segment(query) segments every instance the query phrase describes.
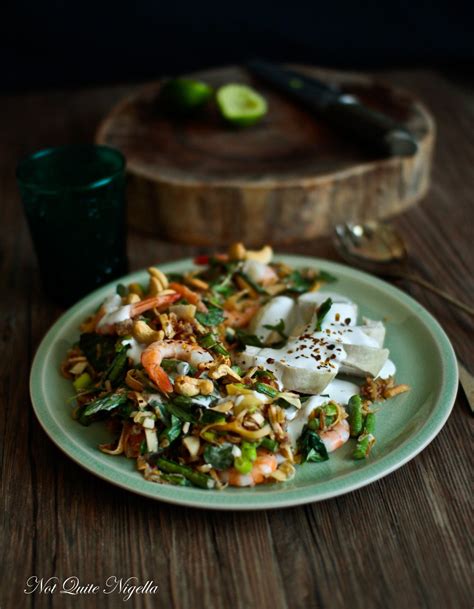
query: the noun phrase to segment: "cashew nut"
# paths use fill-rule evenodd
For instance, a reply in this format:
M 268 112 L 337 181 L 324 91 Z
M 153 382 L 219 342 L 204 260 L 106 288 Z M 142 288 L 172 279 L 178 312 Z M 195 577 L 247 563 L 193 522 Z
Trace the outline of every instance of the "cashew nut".
M 203 395 L 211 395 L 214 389 L 213 381 L 206 379 L 199 379 L 183 375 L 179 375 L 175 378 L 174 389 L 176 393 L 189 397 L 193 397 L 200 394 Z
M 255 251 L 247 250 L 245 257 L 246 259 L 253 260 L 266 264 L 270 263 L 273 257 L 273 250 L 270 245 L 265 245 L 261 250 Z
M 162 290 L 167 289 L 169 285 L 168 279 L 167 278 L 165 274 L 159 269 L 155 267 L 148 267 L 148 272 L 152 278 L 156 278 L 162 286 Z
M 243 243 L 239 242 L 240 243 L 235 243 L 230 245 L 228 253 L 231 260 L 244 260 L 246 257 L 246 249 Z
M 153 330 L 146 322 L 138 320 L 133 323 L 132 330 L 133 337 L 140 343 L 145 344 L 151 344 L 152 342 L 159 341 L 164 339 L 164 333 L 162 330 L 158 331 Z

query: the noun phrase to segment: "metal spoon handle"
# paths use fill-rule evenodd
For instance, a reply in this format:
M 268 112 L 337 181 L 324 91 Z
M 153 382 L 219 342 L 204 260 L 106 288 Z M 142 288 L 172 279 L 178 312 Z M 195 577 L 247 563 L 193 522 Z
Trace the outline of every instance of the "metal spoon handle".
M 403 279 L 410 281 L 419 285 L 431 291 L 452 304 L 453 305 L 459 308 L 468 314 L 474 317 L 474 309 L 468 305 L 458 300 L 443 290 L 437 287 L 428 281 L 416 275 L 409 273 L 405 273 L 401 272 L 396 275 Z

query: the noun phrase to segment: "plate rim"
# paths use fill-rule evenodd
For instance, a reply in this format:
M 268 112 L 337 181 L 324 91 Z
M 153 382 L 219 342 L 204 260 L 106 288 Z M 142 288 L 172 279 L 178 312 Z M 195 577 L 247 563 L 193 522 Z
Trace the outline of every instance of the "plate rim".
M 146 269 L 140 269 L 114 280 L 90 293 L 64 312 L 52 325 L 41 339 L 32 362 L 29 383 L 31 403 L 36 417 L 46 434 L 59 449 L 76 463 L 99 478 L 138 495 L 176 505 L 206 509 L 219 510 L 248 511 L 283 508 L 321 501 L 349 493 L 366 486 L 390 474 L 407 463 L 421 452 L 438 434 L 445 424 L 454 406 L 458 385 L 458 367 L 454 349 L 444 329 L 431 313 L 413 298 L 398 288 L 372 275 L 335 261 L 298 254 L 276 254 L 274 260 L 289 261 L 300 266 L 313 265 L 317 268 L 325 268 L 335 273 L 339 272 L 361 284 L 369 284 L 387 293 L 406 309 L 411 312 L 430 334 L 439 351 L 443 373 L 436 398 L 436 405 L 420 429 L 409 437 L 384 458 L 361 469 L 345 474 L 348 480 L 329 490 L 317 493 L 317 483 L 288 491 L 276 496 L 257 492 L 247 495 L 247 502 L 242 502 L 243 494 L 235 495 L 237 502 L 232 501 L 232 494 L 222 493 L 224 501 L 210 502 L 206 497 L 207 492 L 200 489 L 180 488 L 148 482 L 142 476 L 132 481 L 117 479 L 111 467 L 105 468 L 105 474 L 97 464 L 84 462 L 81 458 L 81 448 L 79 442 L 79 455 L 70 447 L 69 440 L 48 409 L 47 398 L 43 391 L 43 377 L 48 371 L 46 360 L 58 333 L 69 320 L 96 299 L 103 298 L 107 292 L 116 287 L 117 283 L 131 281 L 139 275 L 146 273 Z M 173 267 L 195 266 L 191 257 L 158 264 L 165 272 Z M 395 459 L 393 454 L 403 449 L 405 453 L 401 459 Z

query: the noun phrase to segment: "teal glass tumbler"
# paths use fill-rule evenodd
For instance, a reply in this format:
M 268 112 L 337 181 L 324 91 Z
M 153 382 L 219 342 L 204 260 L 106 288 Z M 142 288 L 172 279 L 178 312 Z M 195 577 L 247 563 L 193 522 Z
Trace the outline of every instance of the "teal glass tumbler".
M 125 171 L 125 159 L 119 151 L 108 147 L 89 144 L 66 146 L 41 150 L 22 160 L 17 167 L 17 179 L 24 208 L 38 260 L 42 282 L 46 293 L 56 302 L 63 305 L 69 305 L 94 289 L 122 275 L 127 272 L 126 234 Z

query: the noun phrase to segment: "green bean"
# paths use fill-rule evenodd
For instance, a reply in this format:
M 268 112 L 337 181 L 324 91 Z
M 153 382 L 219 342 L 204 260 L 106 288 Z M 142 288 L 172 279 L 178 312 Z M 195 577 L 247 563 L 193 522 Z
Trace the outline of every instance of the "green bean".
M 196 486 L 205 489 L 210 489 L 215 487 L 215 481 L 209 476 L 200 472 L 195 471 L 189 467 L 164 458 L 158 458 L 155 462 L 156 466 L 163 472 L 171 474 L 180 474 Z
M 261 447 L 272 452 L 276 452 L 278 448 L 279 445 L 277 441 L 267 437 L 265 437 L 260 440 L 259 445 Z
M 272 398 L 274 398 L 278 397 L 279 393 L 280 392 L 273 387 L 265 383 L 259 382 L 258 382 L 254 385 L 254 389 L 258 392 L 267 395 Z
M 349 403 L 349 417 L 350 433 L 351 437 L 355 437 L 359 436 L 362 430 L 363 426 L 362 403 L 361 397 L 359 395 L 355 395 L 350 398 Z
M 375 430 L 375 413 L 371 412 L 366 415 L 362 434 L 359 437 L 357 441 L 356 447 L 353 453 L 353 458 L 358 460 L 366 458 L 369 454 L 375 442 L 375 438 L 373 434 Z

